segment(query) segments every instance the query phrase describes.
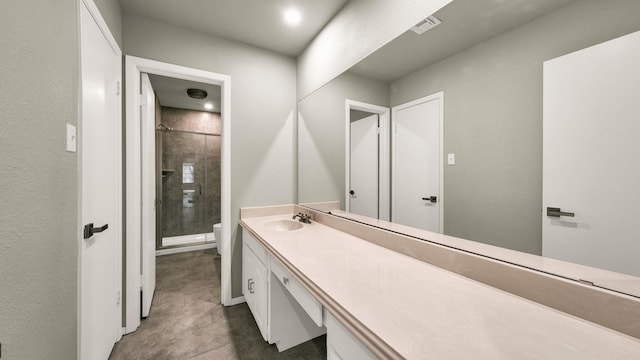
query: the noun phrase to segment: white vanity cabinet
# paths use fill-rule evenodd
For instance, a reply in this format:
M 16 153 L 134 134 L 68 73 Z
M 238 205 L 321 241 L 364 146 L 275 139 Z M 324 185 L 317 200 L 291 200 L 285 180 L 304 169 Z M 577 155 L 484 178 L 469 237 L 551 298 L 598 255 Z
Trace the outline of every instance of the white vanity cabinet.
M 334 318 L 329 312 L 325 311 L 325 324 L 327 331 L 327 360 L 346 360 L 350 359 L 367 360 L 375 360 L 376 358 L 369 350 Z
M 279 351 L 283 351 L 321 335 L 327 332 L 322 323 L 322 305 L 309 293 L 298 282 L 277 260 L 271 257 L 263 246 L 247 231 L 243 228 L 243 292 L 247 303 L 265 340 L 276 345 Z
M 242 265 L 243 275 L 243 294 L 248 305 L 254 316 L 256 322 L 264 339 L 268 342 L 268 315 L 267 311 L 268 301 L 268 257 L 265 250 L 245 231 L 243 234 L 243 261 Z

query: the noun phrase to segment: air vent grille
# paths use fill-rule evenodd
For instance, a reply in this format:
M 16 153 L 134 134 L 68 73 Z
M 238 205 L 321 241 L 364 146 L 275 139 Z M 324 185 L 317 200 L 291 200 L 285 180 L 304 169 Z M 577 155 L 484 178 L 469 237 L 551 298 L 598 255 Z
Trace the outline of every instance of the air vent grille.
M 432 29 L 438 25 L 441 24 L 442 21 L 436 17 L 432 15 L 423 20 L 410 29 L 417 34 L 421 34 L 427 31 Z

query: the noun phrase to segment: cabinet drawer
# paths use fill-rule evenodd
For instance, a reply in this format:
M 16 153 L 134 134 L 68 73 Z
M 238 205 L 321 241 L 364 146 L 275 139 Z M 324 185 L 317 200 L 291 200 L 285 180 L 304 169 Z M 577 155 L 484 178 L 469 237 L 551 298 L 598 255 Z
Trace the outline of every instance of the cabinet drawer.
M 243 234 L 242 238 L 244 244 L 250 248 L 256 256 L 266 267 L 267 263 L 268 255 L 266 250 L 247 230 L 243 228 Z
M 322 306 L 319 301 L 314 298 L 293 276 L 290 272 L 289 272 L 276 260 L 272 257 L 271 264 L 271 271 L 275 276 L 284 286 L 298 303 L 312 319 L 316 325 L 321 327 L 323 325 L 322 316 Z

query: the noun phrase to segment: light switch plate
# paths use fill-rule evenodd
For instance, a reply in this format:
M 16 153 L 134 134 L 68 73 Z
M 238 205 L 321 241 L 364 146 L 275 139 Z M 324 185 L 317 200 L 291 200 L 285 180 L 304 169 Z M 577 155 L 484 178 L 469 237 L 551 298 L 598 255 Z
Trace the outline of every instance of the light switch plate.
M 447 160 L 448 165 L 455 165 L 455 153 L 451 153 L 449 154 L 448 155 L 448 162 Z
M 77 145 L 76 128 L 76 127 L 72 125 L 67 123 L 66 126 L 67 131 L 66 132 L 66 150 L 69 152 L 76 152 Z

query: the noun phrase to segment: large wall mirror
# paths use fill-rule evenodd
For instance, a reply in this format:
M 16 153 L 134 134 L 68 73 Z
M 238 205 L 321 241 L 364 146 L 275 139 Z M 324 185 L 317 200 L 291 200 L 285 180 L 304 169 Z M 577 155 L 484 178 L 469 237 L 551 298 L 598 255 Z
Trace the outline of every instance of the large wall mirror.
M 594 227 L 580 214 L 570 218 L 571 205 L 549 203 L 543 194 L 545 137 L 543 121 L 553 81 L 543 81 L 551 70 L 544 69 L 548 61 L 640 31 L 640 2 L 633 0 L 543 0 L 535 1 L 455 0 L 433 15 L 423 34 L 408 31 L 299 102 L 298 150 L 299 166 L 299 204 L 339 201 L 342 216 L 368 196 L 378 196 L 369 206 L 377 210 L 364 217 L 354 213 L 352 218 L 378 225 L 386 220 L 409 234 L 426 234 L 413 229 L 421 228 L 469 241 L 458 243 L 470 252 L 481 245 L 504 253 L 505 261 L 521 263 L 517 254 L 523 254 L 525 266 L 640 297 L 640 274 L 630 269 L 593 265 L 577 265 L 568 270 L 562 264 L 544 257 L 545 222 L 563 229 L 586 231 Z M 612 186 L 622 196 L 640 203 L 636 182 L 602 184 L 616 175 L 587 177 L 583 179 L 602 185 L 602 192 L 592 194 L 591 201 L 606 209 Z M 632 153 L 628 160 L 616 161 L 638 173 L 638 162 L 632 156 L 640 151 L 622 147 L 627 143 L 618 139 L 625 131 L 610 132 L 600 129 L 600 139 L 590 139 L 594 149 L 615 143 L 620 153 Z M 630 246 L 627 256 L 640 263 L 640 230 L 633 234 L 624 246 Z M 354 180 L 353 165 L 364 161 L 372 163 L 355 171 L 364 175 L 369 189 Z M 617 221 L 633 226 L 633 216 L 640 219 L 640 209 L 630 209 Z M 430 114 L 434 122 L 425 126 L 412 121 L 414 112 Z M 603 254 L 616 245 L 613 234 L 601 250 L 589 250 Z M 583 247 L 579 242 L 567 251 L 578 254 L 574 262 L 579 264 Z M 367 132 L 379 133 L 377 143 L 360 141 Z M 417 131 L 431 134 L 424 144 L 410 136 Z M 417 183 L 434 182 L 434 188 L 412 192 Z M 418 155 L 424 145 L 438 156 L 428 158 Z M 416 199 L 417 209 L 410 208 L 402 197 Z M 413 222 L 418 218 L 430 217 L 427 226 Z M 421 170 L 421 163 L 431 163 L 432 170 Z M 580 187 L 584 181 L 577 179 L 569 186 Z M 592 274 L 594 266 L 606 269 Z M 637 77 L 636 66 L 628 71 Z M 361 160 L 362 154 L 371 154 L 367 160 Z

